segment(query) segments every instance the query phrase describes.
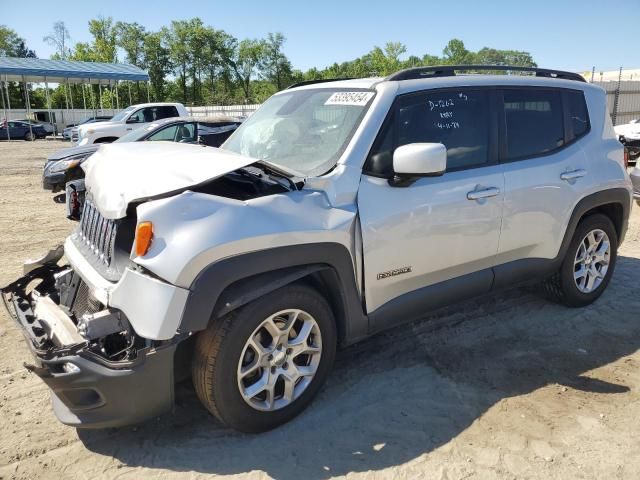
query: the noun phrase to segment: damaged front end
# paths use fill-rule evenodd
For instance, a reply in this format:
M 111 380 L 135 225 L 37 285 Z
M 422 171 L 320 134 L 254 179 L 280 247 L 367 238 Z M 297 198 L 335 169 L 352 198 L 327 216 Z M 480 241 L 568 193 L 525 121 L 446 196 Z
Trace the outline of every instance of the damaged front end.
M 141 337 L 136 334 L 123 312 L 103 305 L 92 296 L 82 278 L 68 266 L 59 266 L 62 248 L 52 250 L 40 260 L 25 265 L 25 276 L 1 289 L 1 297 L 8 312 L 21 328 L 35 360 L 24 364 L 26 368 L 39 376 L 51 388 L 54 411 L 59 420 L 68 425 L 95 428 L 114 427 L 138 422 L 169 410 L 173 404 L 173 360 L 176 342 L 155 342 Z

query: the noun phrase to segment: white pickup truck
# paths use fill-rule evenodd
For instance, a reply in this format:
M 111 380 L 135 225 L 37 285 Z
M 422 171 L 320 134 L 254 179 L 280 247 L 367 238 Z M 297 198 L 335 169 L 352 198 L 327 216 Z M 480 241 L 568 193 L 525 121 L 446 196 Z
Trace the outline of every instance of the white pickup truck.
M 110 143 L 130 132 L 152 122 L 166 118 L 177 117 L 185 117 L 189 115 L 184 105 L 177 103 L 148 103 L 135 105 L 128 107 L 117 114 L 108 121 L 91 123 L 77 127 L 77 133 L 72 131 L 72 140 L 76 145 L 81 146 L 97 143 Z

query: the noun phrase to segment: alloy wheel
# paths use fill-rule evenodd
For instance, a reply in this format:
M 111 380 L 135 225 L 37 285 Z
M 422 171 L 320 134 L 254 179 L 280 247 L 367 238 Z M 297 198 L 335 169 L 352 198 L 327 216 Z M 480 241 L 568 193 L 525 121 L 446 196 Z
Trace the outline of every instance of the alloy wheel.
M 263 411 L 274 411 L 285 407 L 295 401 L 308 387 L 316 374 L 322 354 L 322 340 L 319 326 L 313 316 L 301 309 L 287 309 L 271 315 L 257 327 L 246 342 L 241 354 L 237 370 L 238 387 L 245 402 L 255 409 Z
M 609 267 L 611 252 L 611 244 L 608 236 L 602 229 L 594 229 L 585 236 L 579 245 L 574 261 L 574 281 L 579 291 L 583 293 L 591 293 L 599 287 L 606 276 Z

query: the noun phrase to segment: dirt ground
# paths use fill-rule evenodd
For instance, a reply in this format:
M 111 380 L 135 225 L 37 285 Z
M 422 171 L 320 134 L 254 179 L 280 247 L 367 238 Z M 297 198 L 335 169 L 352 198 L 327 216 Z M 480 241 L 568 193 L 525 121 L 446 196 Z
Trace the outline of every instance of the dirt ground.
M 45 385 L 21 366 L 30 356 L 20 333 L 4 311 L 0 315 L 0 478 L 202 478 L 212 476 L 241 478 L 326 479 L 331 477 L 414 479 L 529 479 L 640 479 L 640 297 L 636 292 L 640 282 L 640 215 L 634 207 L 629 233 L 620 253 L 614 278 L 601 299 L 589 308 L 574 310 L 551 304 L 524 290 L 515 290 L 479 301 L 469 302 L 373 338 L 340 353 L 333 374 L 314 404 L 293 422 L 263 435 L 243 435 L 221 428 L 200 405 L 189 383 L 177 387 L 175 412 L 136 427 L 101 431 L 82 431 L 61 425 L 54 417 Z M 63 239 L 74 226 L 63 217 L 63 207 L 41 188 L 41 171 L 45 155 L 65 145 L 58 141 L 0 142 L 0 284 L 4 285 L 19 275 L 23 259 L 39 255 Z

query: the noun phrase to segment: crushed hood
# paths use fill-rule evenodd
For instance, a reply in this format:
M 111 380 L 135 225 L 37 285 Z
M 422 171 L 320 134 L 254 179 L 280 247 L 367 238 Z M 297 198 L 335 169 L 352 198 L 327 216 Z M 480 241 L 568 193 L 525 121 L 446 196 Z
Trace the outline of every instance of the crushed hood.
M 128 203 L 137 200 L 141 200 L 187 189 L 214 179 L 256 162 L 254 159 L 211 147 L 167 142 L 135 142 L 104 145 L 81 166 L 86 171 L 86 185 L 87 193 L 105 218 L 114 219 L 125 217 Z

